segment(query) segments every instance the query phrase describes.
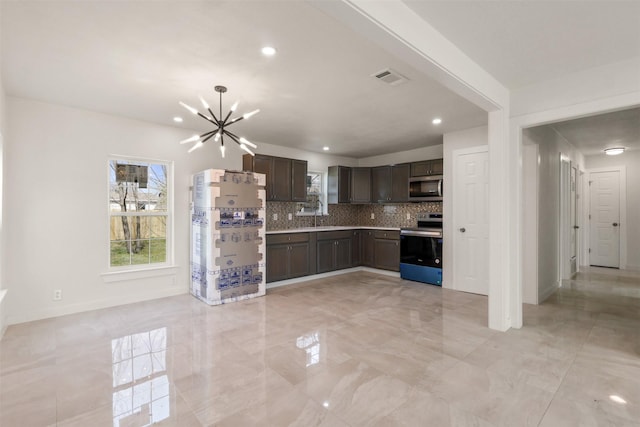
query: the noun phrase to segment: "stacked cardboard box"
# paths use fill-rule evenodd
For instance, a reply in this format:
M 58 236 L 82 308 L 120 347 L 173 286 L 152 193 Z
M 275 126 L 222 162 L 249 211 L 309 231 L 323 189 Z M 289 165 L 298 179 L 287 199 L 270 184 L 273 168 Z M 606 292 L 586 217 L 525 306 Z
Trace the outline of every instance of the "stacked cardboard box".
M 194 174 L 192 182 L 191 227 L 191 294 L 210 305 L 215 305 L 265 295 L 265 175 L 249 172 L 240 172 L 210 169 Z

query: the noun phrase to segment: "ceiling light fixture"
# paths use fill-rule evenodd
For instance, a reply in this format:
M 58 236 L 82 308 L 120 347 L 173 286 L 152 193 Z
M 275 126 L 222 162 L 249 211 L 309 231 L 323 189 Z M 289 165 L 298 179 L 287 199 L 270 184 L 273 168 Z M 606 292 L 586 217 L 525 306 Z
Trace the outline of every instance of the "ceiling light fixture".
M 217 127 L 213 130 L 200 135 L 195 135 L 187 139 L 180 141 L 181 144 L 196 142 L 188 151 L 190 153 L 196 149 L 201 147 L 206 141 L 213 137 L 215 142 L 220 141 L 220 149 L 222 157 L 225 158 L 224 136 L 227 136 L 239 145 L 241 149 L 252 155 L 256 155 L 247 147 L 257 148 L 257 146 L 246 139 L 228 131 L 227 127 L 243 119 L 248 119 L 259 112 L 259 109 L 254 110 L 239 117 L 229 120 L 231 115 L 237 108 L 238 102 L 234 103 L 225 117 L 222 116 L 222 94 L 228 90 L 225 86 L 215 86 L 214 90 L 219 93 L 220 102 L 219 113 L 219 118 L 215 115 L 206 101 L 201 96 L 200 99 L 203 106 L 209 113 L 211 117 L 201 113 L 196 109 L 182 102 L 178 103 L 193 114 L 201 117 Z
M 277 52 L 275 48 L 270 46 L 266 46 L 261 49 L 262 54 L 266 56 L 273 56 Z
M 177 116 L 173 118 L 173 121 L 179 123 L 183 122 L 183 119 L 181 117 Z
M 620 404 L 626 404 L 627 402 L 626 400 L 621 397 L 617 395 L 610 395 L 609 398 L 613 401 Z
M 622 154 L 625 150 L 625 148 L 623 147 L 616 147 L 612 148 L 608 148 L 604 150 L 605 154 L 610 155 L 617 155 Z
M 330 149 L 330 147 L 326 146 L 324 146 L 323 149 L 325 151 L 329 151 Z
M 435 118 L 432 120 L 432 124 L 437 125 L 441 124 L 442 123 L 442 119 L 440 118 Z

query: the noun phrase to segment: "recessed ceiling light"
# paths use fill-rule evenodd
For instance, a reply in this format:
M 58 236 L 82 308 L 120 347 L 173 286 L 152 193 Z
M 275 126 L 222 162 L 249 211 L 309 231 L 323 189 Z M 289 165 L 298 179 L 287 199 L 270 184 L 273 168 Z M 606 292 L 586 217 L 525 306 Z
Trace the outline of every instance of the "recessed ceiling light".
M 326 146 L 324 146 L 323 149 L 325 151 L 329 151 L 330 149 L 330 147 Z
M 617 147 L 613 148 L 609 148 L 604 150 L 605 154 L 610 155 L 617 155 L 622 154 L 625 150 L 625 148 L 623 147 Z
M 433 124 L 436 125 L 440 124 L 442 123 L 442 119 L 440 118 L 434 118 L 432 121 Z
M 183 122 L 183 119 L 180 117 L 177 116 L 173 118 L 173 121 L 179 123 Z
M 276 51 L 277 50 L 273 47 L 269 46 L 266 46 L 261 49 L 262 54 L 266 56 L 271 56 L 275 55 Z

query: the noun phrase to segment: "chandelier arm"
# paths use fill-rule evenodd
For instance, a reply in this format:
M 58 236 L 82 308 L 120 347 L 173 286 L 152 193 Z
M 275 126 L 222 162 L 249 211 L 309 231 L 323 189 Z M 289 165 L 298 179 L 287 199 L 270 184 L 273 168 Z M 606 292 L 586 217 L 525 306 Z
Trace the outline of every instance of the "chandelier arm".
M 244 116 L 240 116 L 230 121 L 227 125 L 230 125 L 244 119 Z
M 242 144 L 237 137 L 237 136 L 225 130 L 224 133 L 228 136 L 235 142 L 239 145 L 243 145 Z
M 211 109 L 212 108 L 208 108 L 208 111 L 211 115 L 213 119 L 213 120 L 217 126 L 220 126 L 221 122 L 218 120 L 216 116 Z
M 204 137 L 211 135 L 212 136 L 211 134 L 215 134 L 219 129 L 219 128 L 216 129 L 202 134 L 198 137 L 201 139 Z
M 197 112 L 197 115 L 203 118 L 213 124 L 217 126 L 219 126 L 218 122 L 213 120 L 209 117 L 206 116 L 199 112 Z
M 203 143 L 210 139 L 211 138 L 215 136 L 215 133 L 210 134 L 208 137 L 207 137 L 201 141 Z

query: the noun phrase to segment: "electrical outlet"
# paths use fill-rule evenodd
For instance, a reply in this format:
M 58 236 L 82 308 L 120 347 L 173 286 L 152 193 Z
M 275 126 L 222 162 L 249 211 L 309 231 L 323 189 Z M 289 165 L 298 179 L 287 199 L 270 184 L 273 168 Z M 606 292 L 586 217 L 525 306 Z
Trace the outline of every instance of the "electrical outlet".
M 411 219 L 411 214 L 409 213 L 406 214 L 406 219 L 409 220 Z
M 273 216 L 272 217 L 274 221 L 277 221 L 278 219 L 278 215 L 277 213 L 273 213 Z
M 372 221 L 374 218 L 375 220 L 375 215 L 372 211 L 371 216 Z
M 58 290 L 54 290 L 53 300 L 55 301 L 59 301 L 62 300 L 62 290 L 60 289 L 56 289 Z
M 293 218 L 293 217 L 292 213 L 288 213 L 288 219 L 290 222 Z

